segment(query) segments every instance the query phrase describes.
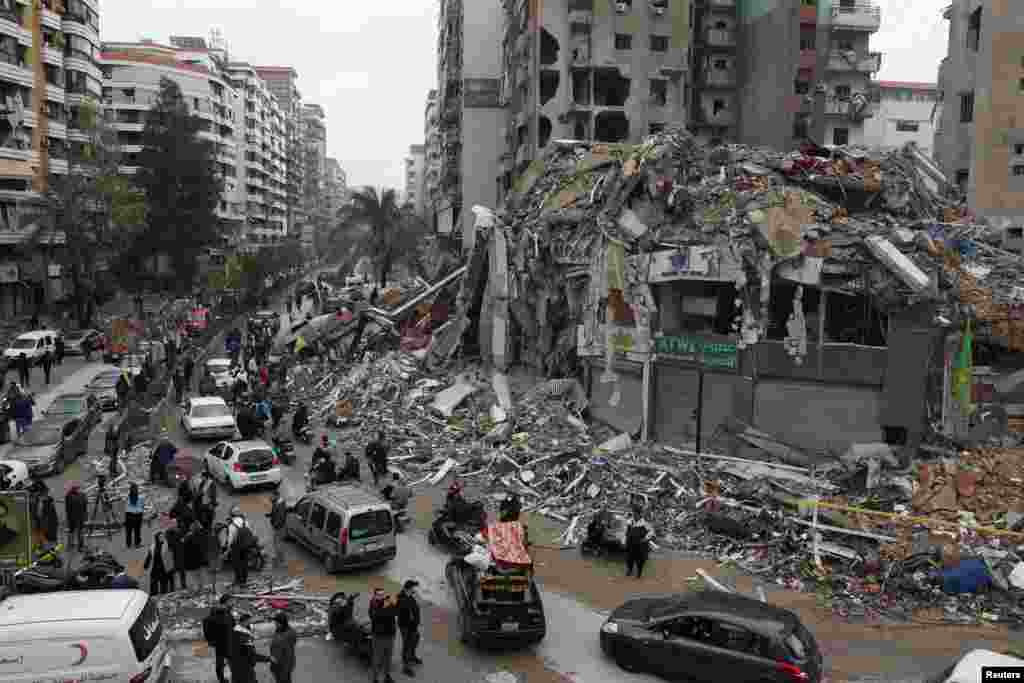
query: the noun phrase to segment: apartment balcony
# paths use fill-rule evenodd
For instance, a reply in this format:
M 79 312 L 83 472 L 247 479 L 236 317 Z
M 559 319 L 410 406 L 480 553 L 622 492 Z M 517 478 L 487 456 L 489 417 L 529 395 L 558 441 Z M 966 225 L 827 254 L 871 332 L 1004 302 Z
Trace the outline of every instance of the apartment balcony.
M 42 26 L 55 30 L 61 30 L 62 26 L 61 16 L 56 13 L 47 9 L 43 8 L 42 13 Z
M 53 173 L 64 175 L 68 174 L 68 161 L 65 159 L 56 159 L 51 157 L 49 161 L 49 170 Z
M 872 52 L 865 55 L 858 55 L 852 52 L 833 50 L 829 56 L 828 67 L 829 71 L 844 72 L 854 72 L 870 74 L 877 73 L 880 69 L 882 56 L 881 52 Z
M 34 156 L 31 149 L 18 149 L 11 147 L 0 147 L 0 159 L 4 159 L 29 162 L 34 160 Z
M 79 57 L 68 57 L 64 59 L 63 65 L 66 69 L 85 73 L 90 76 L 100 81 L 104 80 L 101 70 L 91 62 Z
M 880 8 L 872 3 L 861 0 L 851 1 L 847 0 L 840 0 L 840 4 L 831 8 L 832 27 L 850 30 L 858 30 L 872 32 L 877 32 L 881 24 L 881 13 Z
M 95 44 L 99 44 L 99 33 L 91 26 L 85 23 L 81 23 L 72 19 L 65 15 L 62 22 L 61 27 L 66 34 L 81 37 Z
M 42 49 L 44 63 L 59 67 L 64 67 L 64 57 L 63 52 L 53 47 L 46 45 Z
M 736 0 L 708 0 L 708 7 L 712 9 L 723 10 L 734 10 L 736 7 Z
M 33 74 L 29 69 L 22 66 L 2 61 L 0 61 L 0 81 L 4 81 L 17 84 L 26 87 L 33 88 Z
M 47 100 L 61 104 L 65 104 L 65 100 L 66 94 L 64 88 L 48 83 L 46 87 L 47 96 Z
M 717 47 L 734 47 L 736 43 L 735 31 L 726 29 L 707 28 L 704 34 L 705 43 L 710 46 Z
M 111 123 L 111 127 L 115 130 L 121 132 L 143 132 L 145 125 L 143 122 L 122 122 L 116 121 Z
M 52 121 L 47 122 L 47 128 L 48 136 L 59 139 L 67 139 L 67 129 L 66 124 Z
M 724 69 L 706 68 L 703 72 L 703 84 L 708 87 L 717 88 L 731 88 L 736 86 L 736 73 L 730 69 Z
M 15 37 L 22 46 L 30 46 L 32 41 L 31 32 L 12 19 L 6 18 L 0 18 L 0 34 Z

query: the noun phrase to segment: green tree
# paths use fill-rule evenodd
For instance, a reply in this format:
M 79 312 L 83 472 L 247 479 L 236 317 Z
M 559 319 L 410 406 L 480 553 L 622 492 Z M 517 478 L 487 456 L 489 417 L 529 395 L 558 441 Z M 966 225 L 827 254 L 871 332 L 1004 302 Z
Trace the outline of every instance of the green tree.
M 156 102 L 148 113 L 142 137 L 143 149 L 139 156 L 139 170 L 135 177 L 135 184 L 145 194 L 146 224 L 126 256 L 137 264 L 153 254 L 166 254 L 174 272 L 174 282 L 179 290 L 191 290 L 198 270 L 198 257 L 204 248 L 218 242 L 221 235 L 220 222 L 216 214 L 223 187 L 223 180 L 217 168 L 213 143 L 198 137 L 204 125 L 200 118 L 190 113 L 179 86 L 169 78 L 162 78 Z M 136 277 L 142 273 L 124 267 L 121 274 Z
M 378 193 L 377 189 L 368 186 L 352 192 L 351 204 L 338 212 L 342 223 L 335 231 L 337 239 L 353 243 L 350 257 L 356 260 L 363 255 L 369 255 L 373 260 L 379 275 L 379 285 L 383 289 L 394 266 L 415 257 L 416 246 L 425 229 L 422 221 L 415 216 L 410 206 L 399 206 L 397 199 L 397 191 L 389 188 Z

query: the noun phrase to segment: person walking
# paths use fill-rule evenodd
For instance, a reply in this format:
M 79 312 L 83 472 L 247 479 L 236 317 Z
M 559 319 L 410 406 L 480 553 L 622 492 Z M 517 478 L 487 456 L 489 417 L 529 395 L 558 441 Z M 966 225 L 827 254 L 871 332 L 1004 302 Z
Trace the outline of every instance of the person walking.
M 78 482 L 72 482 L 65 497 L 65 512 L 68 531 L 68 547 L 76 544 L 79 551 L 84 551 L 85 547 L 84 536 L 84 529 L 88 511 L 88 501 Z
M 206 641 L 214 649 L 215 657 L 215 671 L 218 683 L 226 683 L 225 670 L 229 660 L 232 634 L 235 626 L 235 621 L 230 608 L 230 596 L 225 593 L 211 609 L 209 614 L 202 621 L 203 634 Z
M 379 431 L 377 435 L 377 439 L 367 445 L 365 453 L 370 466 L 374 481 L 374 486 L 377 487 L 381 478 L 386 477 L 387 467 L 387 461 L 389 449 L 385 439 L 385 431 Z
M 141 530 L 145 506 L 144 498 L 140 493 L 138 484 L 133 482 L 130 486 L 125 505 L 125 518 L 126 548 L 141 548 Z
M 412 664 L 422 664 L 422 660 L 415 654 L 420 638 L 419 632 L 421 621 L 420 607 L 416 595 L 419 584 L 416 580 L 407 580 L 398 596 L 397 607 L 397 621 L 402 637 L 402 654 L 403 673 L 409 676 L 415 675 Z
M 19 437 L 27 432 L 32 423 L 34 401 L 27 393 L 21 392 L 14 402 L 13 410 L 16 426 L 16 432 Z
M 26 353 L 22 353 L 18 356 L 17 365 L 19 376 L 19 381 L 22 386 L 26 388 L 30 386 L 30 371 L 31 365 Z
M 384 596 L 378 591 L 370 608 L 372 643 L 372 683 L 394 683 L 390 672 L 391 668 L 396 632 L 397 603 L 393 596 Z
M 143 371 L 135 375 L 132 388 L 136 396 L 137 400 L 141 400 L 146 394 L 148 389 L 149 383 L 147 372 Z
M 127 408 L 131 387 L 126 374 L 122 371 L 115 388 L 118 401 L 118 409 L 123 415 Z
M 53 364 L 53 358 L 50 351 L 44 352 L 40 362 L 43 370 L 45 386 L 50 384 L 51 371 Z
M 173 570 L 168 575 L 168 587 L 174 591 L 174 578 L 176 574 L 179 580 L 180 590 L 187 590 L 187 550 L 191 537 L 191 521 L 178 519 L 177 524 L 166 531 L 166 540 L 172 556 Z
M 272 504 L 270 512 L 266 515 L 269 521 L 273 534 L 275 561 L 275 565 L 280 568 L 284 566 L 285 562 L 284 541 L 284 535 L 287 511 L 287 507 L 281 495 L 279 490 L 275 489 L 272 494 Z
M 183 366 L 185 381 L 186 390 L 191 391 L 194 371 L 194 360 L 191 352 L 186 352 L 183 362 Z
M 181 404 L 184 398 L 185 386 L 185 376 L 183 371 L 180 367 L 172 376 L 175 394 L 175 404 Z
M 287 615 L 283 612 L 279 612 L 274 616 L 275 630 L 270 646 L 271 665 L 270 669 L 274 677 L 275 683 L 291 683 L 296 662 L 295 653 L 297 638 L 297 634 L 290 626 Z
M 63 337 L 58 336 L 55 342 L 55 361 L 58 366 L 62 365 L 66 353 L 65 343 Z
M 150 570 L 150 595 L 159 595 L 173 591 L 174 557 L 165 539 L 162 531 L 157 531 L 154 535 L 153 542 L 144 561 L 144 569 Z
M 638 512 L 633 511 L 627 523 L 626 540 L 626 576 L 631 576 L 635 567 L 637 579 L 641 578 L 642 572 L 649 555 L 652 531 L 649 525 Z
M 251 616 L 247 614 L 241 614 L 238 619 L 232 633 L 230 664 L 231 676 L 231 683 L 257 683 L 255 664 L 259 662 L 270 663 L 271 657 L 258 653 L 255 649 L 253 632 L 250 624 Z
M 248 554 L 256 543 L 256 538 L 248 522 L 242 514 L 240 509 L 236 506 L 231 510 L 228 528 L 228 536 L 226 554 L 234 573 L 234 583 L 239 586 L 245 586 L 248 582 Z

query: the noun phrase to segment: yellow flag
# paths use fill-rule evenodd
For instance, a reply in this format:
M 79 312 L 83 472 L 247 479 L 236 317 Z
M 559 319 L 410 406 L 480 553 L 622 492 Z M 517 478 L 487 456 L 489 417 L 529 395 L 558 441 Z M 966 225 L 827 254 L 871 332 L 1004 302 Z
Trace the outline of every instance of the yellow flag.
M 303 337 L 299 336 L 296 340 L 295 345 L 295 353 L 298 353 L 306 347 L 306 343 Z

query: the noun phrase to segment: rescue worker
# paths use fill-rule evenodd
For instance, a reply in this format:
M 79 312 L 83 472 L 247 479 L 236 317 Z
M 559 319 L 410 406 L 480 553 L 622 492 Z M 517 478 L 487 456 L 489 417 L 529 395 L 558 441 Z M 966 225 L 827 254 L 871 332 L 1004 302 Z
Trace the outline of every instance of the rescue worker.
M 627 523 L 626 540 L 626 576 L 631 576 L 634 568 L 636 569 L 636 578 L 640 579 L 645 564 L 649 555 L 652 530 L 644 518 L 635 511 L 633 511 Z

